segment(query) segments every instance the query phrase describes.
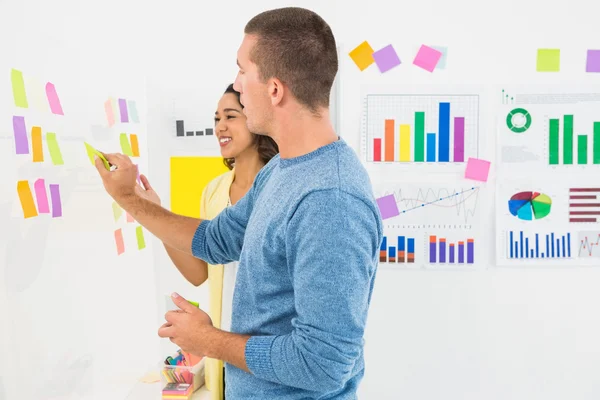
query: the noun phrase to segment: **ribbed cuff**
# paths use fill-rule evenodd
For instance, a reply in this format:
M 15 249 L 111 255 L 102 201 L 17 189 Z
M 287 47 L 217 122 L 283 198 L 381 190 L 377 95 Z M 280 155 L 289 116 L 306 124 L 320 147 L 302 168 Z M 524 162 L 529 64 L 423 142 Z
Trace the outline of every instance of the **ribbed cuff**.
M 252 336 L 246 343 L 245 351 L 246 363 L 250 371 L 257 377 L 274 382 L 278 382 L 279 380 L 275 374 L 271 359 L 271 348 L 276 336 Z
M 191 248 L 192 250 L 192 254 L 196 257 L 201 259 L 207 261 L 206 242 L 206 230 L 208 226 L 209 220 L 203 220 L 198 227 L 194 235 Z

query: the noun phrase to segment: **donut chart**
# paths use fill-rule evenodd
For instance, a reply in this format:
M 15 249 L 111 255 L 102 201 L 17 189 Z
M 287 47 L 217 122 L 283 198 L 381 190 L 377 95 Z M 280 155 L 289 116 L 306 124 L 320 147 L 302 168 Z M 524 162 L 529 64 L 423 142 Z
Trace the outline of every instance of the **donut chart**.
M 516 108 L 508 113 L 506 120 L 507 127 L 512 131 L 516 133 L 522 133 L 528 130 L 532 122 L 532 118 L 528 111 L 522 108 Z

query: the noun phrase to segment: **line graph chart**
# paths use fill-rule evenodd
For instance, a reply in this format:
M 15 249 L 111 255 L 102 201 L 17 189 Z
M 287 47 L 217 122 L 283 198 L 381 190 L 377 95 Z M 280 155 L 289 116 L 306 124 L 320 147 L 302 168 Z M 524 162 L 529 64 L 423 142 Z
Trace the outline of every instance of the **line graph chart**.
M 578 257 L 583 258 L 600 258 L 600 231 L 583 231 L 578 233 Z
M 475 186 L 454 188 L 450 188 L 439 185 L 422 186 L 411 184 L 407 184 L 400 187 L 395 187 L 388 185 L 381 185 L 376 188 L 376 197 L 393 196 L 398 210 L 397 215 L 384 221 L 389 227 L 406 228 L 435 228 L 470 229 L 477 216 L 479 199 L 481 189 Z

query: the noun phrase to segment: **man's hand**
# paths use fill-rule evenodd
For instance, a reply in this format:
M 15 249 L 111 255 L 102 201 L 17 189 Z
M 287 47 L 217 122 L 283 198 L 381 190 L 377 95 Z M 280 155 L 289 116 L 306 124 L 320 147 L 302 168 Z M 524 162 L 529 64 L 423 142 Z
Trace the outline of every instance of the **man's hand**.
M 118 203 L 123 199 L 136 194 L 137 178 L 138 171 L 136 166 L 132 163 L 129 157 L 121 154 L 106 154 L 102 153 L 110 164 L 117 168 L 112 171 L 107 171 L 100 157 L 95 157 L 95 165 L 103 181 L 104 186 L 109 195 Z
M 191 304 L 181 296 L 173 294 L 173 301 L 181 310 L 167 312 L 165 316 L 167 322 L 160 327 L 158 331 L 159 336 L 163 338 L 168 338 L 184 351 L 202 357 L 208 356 L 209 349 L 212 344 L 213 337 L 212 333 L 217 329 L 213 327 L 210 317 L 205 312 Z

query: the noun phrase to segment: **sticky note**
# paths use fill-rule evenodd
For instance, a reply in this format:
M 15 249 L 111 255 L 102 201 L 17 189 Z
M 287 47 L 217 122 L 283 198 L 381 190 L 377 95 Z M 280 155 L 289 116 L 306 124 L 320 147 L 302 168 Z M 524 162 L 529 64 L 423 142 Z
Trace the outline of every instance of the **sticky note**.
M 130 134 L 130 138 L 132 154 L 133 157 L 138 157 L 140 156 L 139 149 L 138 138 L 136 134 Z
M 16 154 L 29 154 L 29 148 L 28 137 L 24 117 L 20 116 L 13 116 L 13 128 Z
M 414 60 L 413 59 L 413 64 L 430 72 L 433 72 L 442 56 L 441 52 L 431 47 L 424 45 L 422 45 L 419 50 Z
M 122 133 L 120 135 L 120 143 L 122 151 L 122 153 L 128 156 L 133 157 L 133 153 L 127 135 L 128 134 Z
M 110 165 L 109 163 L 103 155 L 86 142 L 84 142 L 89 159 L 92 164 L 95 165 L 94 157 L 95 155 L 99 157 L 102 161 L 107 170 L 110 170 Z
M 587 50 L 586 72 L 593 72 L 597 73 L 600 72 L 600 50 Z
M 115 230 L 114 235 L 117 250 L 117 254 L 119 255 L 123 254 L 125 250 L 123 237 L 122 230 L 120 227 L 119 229 Z
M 46 85 L 46 92 L 51 111 L 53 114 L 60 115 L 64 115 L 62 107 L 55 87 L 53 83 L 48 82 Z
M 386 72 L 395 67 L 401 64 L 401 62 L 395 50 L 391 44 L 373 53 L 373 57 L 381 73 Z
M 61 202 L 60 189 L 58 184 L 50 184 L 49 186 L 51 198 L 52 208 L 52 218 L 62 217 L 62 206 Z
M 125 123 L 129 122 L 127 106 L 127 103 L 125 99 L 118 99 L 120 114 L 120 121 L 124 123 Z
M 465 174 L 465 178 L 468 179 L 480 181 L 485 182 L 488 180 L 488 176 L 491 163 L 489 161 L 473 158 L 469 158 L 467 164 Z
M 113 107 L 111 100 L 112 99 L 109 99 L 105 101 L 104 106 L 107 122 L 109 126 L 113 126 L 115 122 L 115 117 Z
M 25 180 L 17 182 L 17 190 L 19 197 L 23 213 L 25 218 L 35 217 L 38 215 L 29 184 L 29 182 Z
M 135 123 L 139 123 L 139 116 L 138 114 L 136 102 L 131 100 L 128 100 L 127 105 L 128 103 L 128 109 L 131 122 Z
M 121 216 L 123 212 L 122 208 L 115 202 L 112 203 L 113 214 L 115 222 L 117 222 Z
M 141 181 L 140 174 L 139 166 L 140 165 L 136 164 L 135 165 L 137 172 L 137 183 L 141 185 Z
M 136 221 L 134 219 L 127 211 L 126 214 L 126 220 L 128 223 L 132 223 Z
M 13 94 L 14 102 L 16 107 L 24 108 L 28 108 L 28 102 L 26 93 L 25 89 L 25 85 L 22 72 L 15 69 L 11 69 L 11 79 Z
M 560 72 L 560 49 L 538 49 L 537 54 L 537 64 L 536 68 L 538 72 Z
M 33 162 L 43 162 L 44 160 L 42 142 L 42 133 L 40 127 L 32 127 L 31 137 L 32 139 L 32 144 Z
M 46 135 L 46 141 L 53 165 L 64 165 L 64 161 L 58 143 L 55 133 L 49 132 Z
M 47 193 L 44 179 L 39 179 L 35 181 L 34 186 L 38 208 L 39 214 L 45 213 L 49 213 L 50 211 Z
M 445 69 L 447 64 L 448 48 L 443 46 L 431 46 L 431 48 L 435 49 L 441 53 L 441 56 L 435 68 L 436 69 Z
M 364 41 L 349 53 L 349 55 L 354 62 L 361 71 L 365 70 L 368 67 L 375 62 L 373 55 L 374 51 L 368 42 Z
M 377 199 L 377 203 L 379 208 L 382 219 L 392 218 L 400 214 L 399 212 L 395 198 L 396 197 L 392 194 Z
M 144 249 L 146 246 L 143 232 L 143 228 L 142 226 L 138 226 L 136 229 L 136 233 L 138 248 L 140 250 Z

